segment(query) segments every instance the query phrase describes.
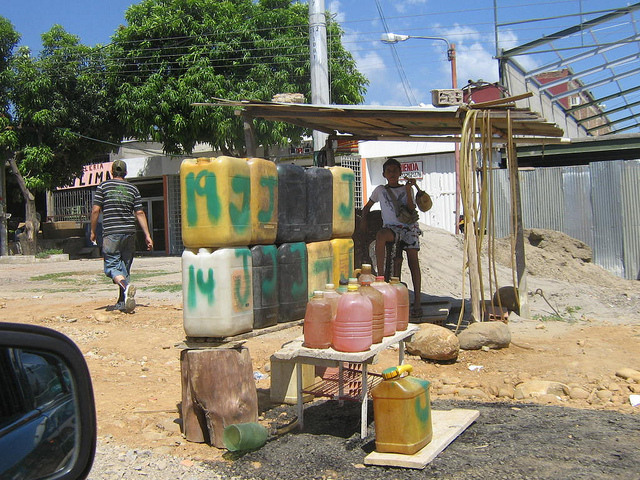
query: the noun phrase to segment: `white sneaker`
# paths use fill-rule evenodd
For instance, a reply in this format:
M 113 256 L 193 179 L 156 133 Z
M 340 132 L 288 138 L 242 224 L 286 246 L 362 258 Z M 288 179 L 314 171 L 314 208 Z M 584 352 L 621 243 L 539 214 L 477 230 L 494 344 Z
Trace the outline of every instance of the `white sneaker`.
M 136 293 L 136 288 L 133 284 L 129 284 L 124 291 L 124 307 L 123 311 L 127 313 L 131 313 L 135 310 L 136 304 L 134 297 Z

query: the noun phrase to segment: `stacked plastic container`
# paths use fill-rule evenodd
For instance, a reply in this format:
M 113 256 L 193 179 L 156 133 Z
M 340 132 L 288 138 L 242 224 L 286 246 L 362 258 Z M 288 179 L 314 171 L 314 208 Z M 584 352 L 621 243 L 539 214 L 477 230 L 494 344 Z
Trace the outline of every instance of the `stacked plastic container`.
M 184 160 L 180 168 L 182 235 L 185 248 L 182 258 L 184 308 L 183 313 L 185 331 L 188 337 L 222 337 L 240 334 L 253 329 L 304 318 L 307 301 L 314 290 L 322 290 L 327 283 L 338 283 L 353 271 L 353 233 L 355 225 L 353 202 L 353 188 L 355 176 L 352 170 L 341 167 L 320 168 L 281 164 L 258 158 L 245 159 L 222 156 Z

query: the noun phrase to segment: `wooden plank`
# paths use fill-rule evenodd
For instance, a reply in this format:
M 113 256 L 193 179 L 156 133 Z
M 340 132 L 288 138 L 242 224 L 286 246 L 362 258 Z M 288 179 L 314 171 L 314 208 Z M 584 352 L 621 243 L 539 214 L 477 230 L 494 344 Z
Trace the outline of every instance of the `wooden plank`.
M 364 462 L 367 465 L 391 466 L 398 467 L 419 469 L 423 469 L 479 417 L 479 411 L 475 410 L 461 409 L 446 410 L 432 410 L 432 417 L 433 437 L 431 442 L 418 452 L 412 455 L 373 452 L 365 457 Z
M 440 301 L 436 302 L 422 302 L 422 316 L 418 317 L 410 316 L 410 323 L 421 323 L 439 321 L 443 322 L 447 320 L 451 307 L 451 302 L 447 301 Z

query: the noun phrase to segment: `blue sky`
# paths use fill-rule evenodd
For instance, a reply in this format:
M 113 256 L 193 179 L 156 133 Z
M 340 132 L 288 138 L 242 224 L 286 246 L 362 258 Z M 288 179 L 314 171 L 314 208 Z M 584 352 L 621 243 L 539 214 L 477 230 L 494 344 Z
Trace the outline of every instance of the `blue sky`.
M 386 29 L 397 34 L 444 37 L 456 45 L 458 86 L 464 86 L 469 79 L 493 82 L 498 81 L 497 62 L 492 58 L 495 54 L 494 0 L 451 0 L 444 2 L 436 0 L 325 0 L 325 6 L 342 25 L 345 31 L 344 43 L 357 60 L 359 69 L 371 80 L 365 103 L 387 105 L 409 105 L 419 103 L 430 103 L 432 89 L 451 87 L 451 67 L 446 55 L 446 44 L 441 41 L 410 39 L 395 46 L 399 64 L 394 59 L 391 46 L 382 43 L 379 38 Z M 23 38 L 21 43 L 37 51 L 40 46 L 40 35 L 54 24 L 61 24 L 68 32 L 78 35 L 84 44 L 108 43 L 117 26 L 125 24 L 124 13 L 132 0 L 4 0 L 0 5 L 0 15 L 9 19 Z M 628 2 L 617 0 L 556 0 L 496 0 L 498 23 L 553 16 L 561 18 L 544 22 L 534 22 L 501 27 L 499 38 L 500 46 L 508 48 L 578 23 L 580 16 L 562 17 L 568 15 L 624 6 Z M 534 66 L 542 61 L 541 57 L 525 57 L 518 59 L 525 66 Z M 407 80 L 403 83 L 401 79 L 403 72 Z

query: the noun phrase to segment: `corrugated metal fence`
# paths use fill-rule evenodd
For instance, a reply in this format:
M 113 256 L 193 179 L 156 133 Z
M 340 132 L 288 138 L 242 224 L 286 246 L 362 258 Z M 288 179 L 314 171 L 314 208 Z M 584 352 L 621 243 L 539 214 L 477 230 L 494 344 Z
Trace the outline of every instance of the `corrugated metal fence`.
M 623 278 L 640 280 L 640 160 L 621 161 L 595 162 L 585 166 L 543 168 L 520 172 L 523 219 L 524 228 L 541 228 L 561 231 L 588 244 L 593 249 L 594 263 Z M 496 235 L 500 237 L 510 235 L 510 204 L 508 170 L 494 171 L 493 193 Z

